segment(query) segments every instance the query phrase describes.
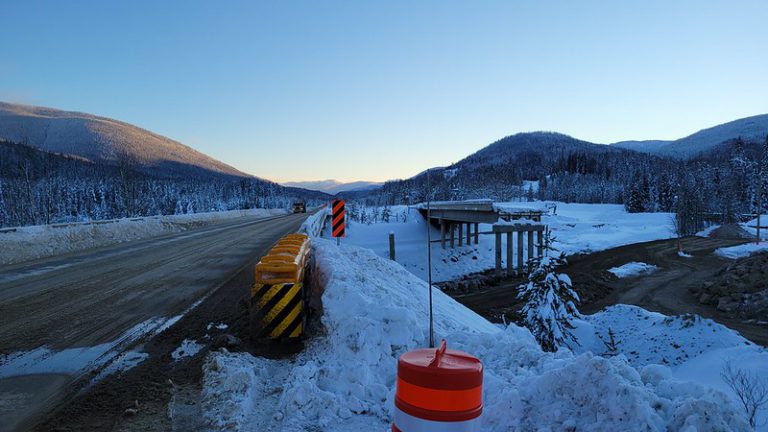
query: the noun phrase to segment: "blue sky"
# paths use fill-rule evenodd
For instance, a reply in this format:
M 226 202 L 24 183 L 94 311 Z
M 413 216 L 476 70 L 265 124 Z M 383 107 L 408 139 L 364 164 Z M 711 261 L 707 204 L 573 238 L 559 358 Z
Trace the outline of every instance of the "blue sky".
M 123 120 L 178 140 L 249 173 L 276 180 L 379 180 L 408 177 L 430 166 L 447 165 L 504 136 L 522 131 L 554 130 L 599 143 L 630 139 L 673 139 L 722 122 L 768 112 L 768 1 L 751 1 L 395 1 L 48 1 L 5 1 L 0 8 L 0 100 L 82 111 Z

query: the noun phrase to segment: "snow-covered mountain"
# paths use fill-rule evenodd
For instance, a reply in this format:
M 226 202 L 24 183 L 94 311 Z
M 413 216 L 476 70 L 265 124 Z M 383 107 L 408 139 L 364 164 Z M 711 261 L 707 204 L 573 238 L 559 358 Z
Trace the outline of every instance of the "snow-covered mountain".
M 346 183 L 335 180 L 322 180 L 318 181 L 285 182 L 281 184 L 284 186 L 294 187 L 323 192 L 333 195 L 343 192 L 356 191 L 361 191 L 370 190 L 378 187 L 384 183 L 379 182 L 359 181 Z
M 711 149 L 721 143 L 741 137 L 743 140 L 764 140 L 768 134 L 768 114 L 765 114 L 744 118 L 702 130 L 686 137 L 677 140 L 667 145 L 660 148 L 657 152 L 658 154 L 675 157 L 692 157 Z
M 768 114 L 763 114 L 736 120 L 699 131 L 686 137 L 672 141 L 651 140 L 647 141 L 625 141 L 612 144 L 612 146 L 648 153 L 677 158 L 688 159 L 704 153 L 725 142 L 741 138 L 747 141 L 763 141 L 768 134 Z
M 654 153 L 663 147 L 673 142 L 674 141 L 656 140 L 650 140 L 636 141 L 633 140 L 629 141 L 625 141 L 613 143 L 612 146 L 645 153 Z
M 83 113 L 0 102 L 0 138 L 13 142 L 26 144 L 46 151 L 81 157 L 91 161 L 100 161 L 115 164 L 121 159 L 136 165 L 142 170 L 155 175 L 186 176 L 192 174 L 219 174 L 241 176 L 247 175 L 228 165 L 171 139 L 120 121 Z

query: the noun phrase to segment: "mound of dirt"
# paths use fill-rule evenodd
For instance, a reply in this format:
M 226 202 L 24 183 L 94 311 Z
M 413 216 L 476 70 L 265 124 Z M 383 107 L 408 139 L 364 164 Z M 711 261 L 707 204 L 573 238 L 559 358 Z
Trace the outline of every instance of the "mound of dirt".
M 760 253 L 736 261 L 722 267 L 709 281 L 705 281 L 702 285 L 693 287 L 691 290 L 698 299 L 700 303 L 715 306 L 722 312 L 732 313 L 742 318 L 768 322 L 768 253 Z

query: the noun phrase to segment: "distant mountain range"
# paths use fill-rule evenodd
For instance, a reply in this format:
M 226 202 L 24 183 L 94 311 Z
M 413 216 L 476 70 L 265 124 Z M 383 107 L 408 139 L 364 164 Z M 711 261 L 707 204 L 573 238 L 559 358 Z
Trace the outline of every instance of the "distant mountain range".
M 645 141 L 625 141 L 612 144 L 613 146 L 648 153 L 684 159 L 691 158 L 706 152 L 723 143 L 740 137 L 744 140 L 751 141 L 760 141 L 765 139 L 768 134 L 768 113 L 740 119 L 699 131 L 686 137 L 672 141 L 661 141 L 657 140 Z
M 384 183 L 380 182 L 360 181 L 345 183 L 335 180 L 321 180 L 319 181 L 311 181 L 289 182 L 280 183 L 284 186 L 302 188 L 304 189 L 318 191 L 333 195 L 343 192 L 356 191 L 362 191 L 374 189 L 382 185 Z
M 150 174 L 163 176 L 214 175 L 249 176 L 236 169 L 176 141 L 124 122 L 84 113 L 0 102 L 0 138 L 55 153 L 76 156 L 95 162 L 99 161 L 115 164 L 127 162 Z
M 553 161 L 574 154 L 597 156 L 604 158 L 623 156 L 632 160 L 632 155 L 626 152 L 647 154 L 678 159 L 688 159 L 705 154 L 740 137 L 746 141 L 761 142 L 768 136 L 768 113 L 737 120 L 700 131 L 686 137 L 672 141 L 657 140 L 639 141 L 625 141 L 607 145 L 588 142 L 555 132 L 528 132 L 507 136 L 483 148 L 446 168 L 432 168 L 427 171 L 446 171 L 448 177 L 460 176 L 468 171 L 479 172 L 483 170 L 490 172 L 498 171 L 498 175 L 504 177 L 517 177 L 523 179 L 535 179 L 544 170 L 558 168 L 551 166 Z M 425 177 L 426 171 L 415 175 L 412 179 Z M 576 166 L 577 170 L 586 168 Z

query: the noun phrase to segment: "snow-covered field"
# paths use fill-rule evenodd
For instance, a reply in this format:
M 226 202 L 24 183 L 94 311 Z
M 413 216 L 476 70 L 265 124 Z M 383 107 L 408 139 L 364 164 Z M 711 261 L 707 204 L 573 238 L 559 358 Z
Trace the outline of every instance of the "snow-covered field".
M 673 215 L 667 213 L 627 213 L 622 205 L 602 204 L 578 204 L 556 203 L 557 207 L 557 216 L 545 215 L 542 222 L 549 226 L 560 250 L 567 254 L 599 251 L 628 244 L 674 237 L 671 220 Z M 382 257 L 389 257 L 388 234 L 394 232 L 396 240 L 396 258 L 399 263 L 423 280 L 427 279 L 427 225 L 416 209 L 399 206 L 391 207 L 393 215 L 407 214 L 407 220 L 398 222 L 382 223 L 367 224 L 353 223 L 348 225 L 343 243 L 369 248 Z M 439 243 L 433 243 L 433 280 L 437 282 L 455 279 L 467 274 L 494 268 L 494 235 L 481 235 L 479 245 L 442 249 Z M 547 202 L 497 203 L 498 209 L 533 209 L 546 211 Z M 480 232 L 489 232 L 492 225 L 480 224 Z M 439 230 L 433 227 L 431 236 L 433 240 L 439 239 Z M 503 246 L 507 240 L 503 235 Z
M 10 264 L 98 247 L 154 237 L 161 235 L 185 231 L 191 228 L 198 227 L 236 218 L 249 217 L 266 217 L 287 214 L 287 209 L 251 209 L 249 210 L 239 210 L 178 215 L 119 219 L 94 223 L 80 223 L 18 227 L 13 231 L 0 232 L 0 264 Z
M 619 278 L 625 278 L 638 276 L 652 273 L 659 269 L 658 267 L 646 263 L 638 262 L 631 262 L 621 266 L 612 268 L 607 271 L 613 274 Z
M 436 289 L 434 295 L 436 339 L 446 338 L 450 347 L 472 353 L 484 362 L 484 375 L 482 431 L 749 431 L 741 412 L 718 379 L 719 363 L 732 356 L 749 356 L 748 367 L 767 374 L 768 352 L 713 322 L 688 318 L 668 318 L 636 308 L 616 307 L 580 320 L 577 326 L 581 346 L 553 354 L 543 352 L 528 331 L 517 326 L 497 327 Z M 305 350 L 291 360 L 269 360 L 242 353 L 210 353 L 204 368 L 203 410 L 210 427 L 220 430 L 265 431 L 388 431 L 392 415 L 397 358 L 406 351 L 427 345 L 427 284 L 396 263 L 386 260 L 369 250 L 319 239 L 315 243 L 319 285 L 323 288 L 323 332 L 309 341 Z M 606 336 L 609 327 L 616 334 L 618 355 L 601 356 L 607 349 L 598 336 Z

